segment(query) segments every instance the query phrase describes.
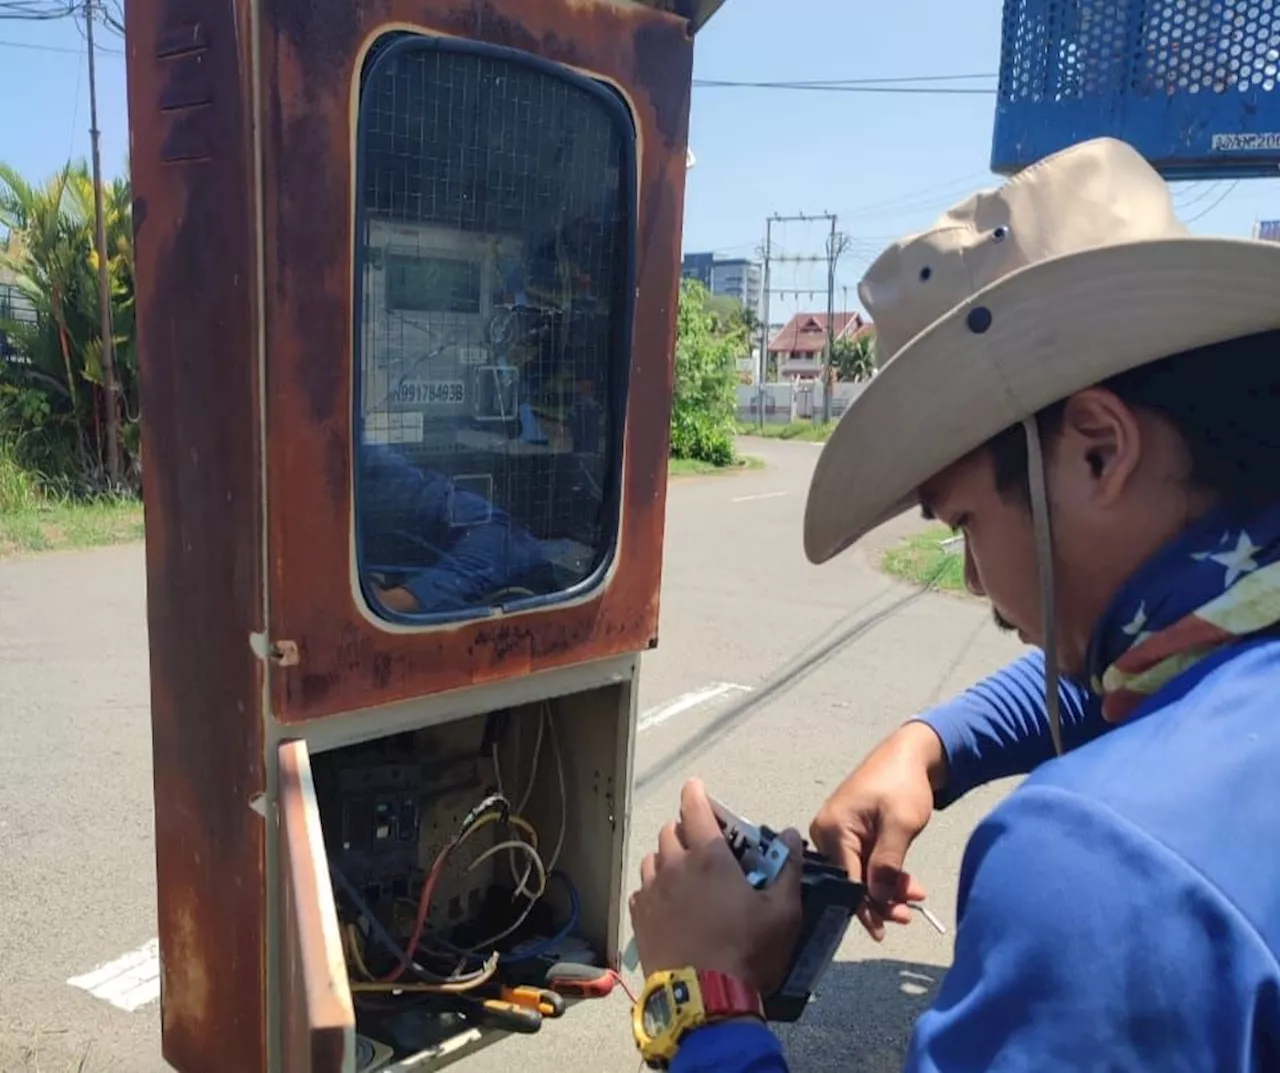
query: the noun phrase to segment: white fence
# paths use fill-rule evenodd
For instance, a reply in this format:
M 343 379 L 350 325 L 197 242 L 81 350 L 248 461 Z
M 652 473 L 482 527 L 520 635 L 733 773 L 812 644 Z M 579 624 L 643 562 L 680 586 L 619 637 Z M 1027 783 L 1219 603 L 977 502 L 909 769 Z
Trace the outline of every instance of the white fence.
M 755 385 L 742 385 L 737 388 L 738 419 L 745 422 L 757 420 L 763 394 L 764 422 L 774 424 L 787 424 L 797 420 L 822 419 L 824 385 L 818 381 L 806 381 L 797 384 L 771 383 L 763 385 L 763 391 Z M 837 419 L 866 387 L 866 382 L 842 383 L 835 384 L 832 397 L 832 417 Z

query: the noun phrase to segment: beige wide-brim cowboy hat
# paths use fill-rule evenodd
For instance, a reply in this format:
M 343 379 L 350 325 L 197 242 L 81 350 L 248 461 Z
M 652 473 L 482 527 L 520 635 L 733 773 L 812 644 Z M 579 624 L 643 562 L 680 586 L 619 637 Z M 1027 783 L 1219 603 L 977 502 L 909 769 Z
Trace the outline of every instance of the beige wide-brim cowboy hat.
M 806 555 L 814 564 L 827 561 L 879 525 L 915 505 L 919 486 L 1000 432 L 1056 401 L 1131 368 L 1180 351 L 1280 327 L 1280 243 L 1193 237 L 1176 217 L 1167 184 L 1131 146 L 1110 138 L 1081 143 L 1028 167 L 998 189 L 977 194 L 946 213 L 931 230 L 894 244 L 874 262 L 858 290 L 876 328 L 880 371 L 851 405 L 822 451 L 810 486 L 803 529 Z

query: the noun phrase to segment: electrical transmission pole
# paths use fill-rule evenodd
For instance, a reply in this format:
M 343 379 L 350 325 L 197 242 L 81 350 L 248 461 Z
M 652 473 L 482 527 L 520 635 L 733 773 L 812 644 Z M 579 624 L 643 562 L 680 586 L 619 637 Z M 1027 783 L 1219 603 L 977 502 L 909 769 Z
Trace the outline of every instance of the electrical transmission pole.
M 770 280 L 771 240 L 773 217 L 766 220 L 766 236 L 764 248 L 763 280 L 762 284 L 763 296 L 762 319 L 760 333 L 760 356 L 758 364 L 757 397 L 757 429 L 763 431 L 764 417 L 765 383 L 768 365 L 768 355 L 770 304 Z
M 830 234 L 828 242 L 828 299 L 826 352 L 824 366 L 823 423 L 830 423 L 832 416 L 832 398 L 834 386 L 834 379 L 832 373 L 832 363 L 834 359 L 835 334 L 834 327 L 834 299 L 836 283 L 836 268 L 839 257 L 846 247 L 845 236 L 836 234 L 836 218 L 833 214 L 830 218 Z
M 95 53 L 93 33 L 94 16 L 93 0 L 84 0 L 88 61 L 91 151 L 95 209 L 95 245 L 98 262 L 98 276 L 101 328 L 101 363 L 103 388 L 106 399 L 107 469 L 112 486 L 118 485 L 121 475 L 118 388 L 114 365 L 110 297 L 109 265 L 107 255 L 97 116 Z
M 834 313 L 835 263 L 844 247 L 843 240 L 836 237 L 836 215 L 828 213 L 815 215 L 799 214 L 785 216 L 776 214 L 767 218 L 764 279 L 764 325 L 761 338 L 767 338 L 768 330 L 770 287 L 770 261 L 797 263 L 825 262 L 828 267 L 827 298 L 827 339 L 825 344 L 823 410 L 825 420 L 830 421 L 830 375 L 834 338 L 833 329 Z M 785 256 L 771 258 L 771 227 L 774 222 L 810 222 L 824 220 L 830 223 L 830 235 L 825 256 Z M 767 368 L 767 345 L 762 345 L 761 384 L 759 397 L 760 423 L 763 427 L 763 370 Z M 793 293 L 798 297 L 801 291 L 797 290 Z M 817 292 L 802 292 L 812 295 Z

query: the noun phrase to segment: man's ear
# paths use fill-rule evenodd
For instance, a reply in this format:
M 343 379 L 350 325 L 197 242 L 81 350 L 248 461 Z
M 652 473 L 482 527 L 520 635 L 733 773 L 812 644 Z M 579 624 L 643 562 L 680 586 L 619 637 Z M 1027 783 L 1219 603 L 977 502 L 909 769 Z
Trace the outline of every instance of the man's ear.
M 1098 505 L 1110 505 L 1124 490 L 1138 466 L 1141 454 L 1141 430 L 1136 414 L 1116 395 L 1107 389 L 1094 387 L 1077 393 L 1067 400 L 1064 410 L 1062 432 L 1058 446 L 1062 461 L 1070 467 L 1083 466 L 1093 487 L 1093 494 Z

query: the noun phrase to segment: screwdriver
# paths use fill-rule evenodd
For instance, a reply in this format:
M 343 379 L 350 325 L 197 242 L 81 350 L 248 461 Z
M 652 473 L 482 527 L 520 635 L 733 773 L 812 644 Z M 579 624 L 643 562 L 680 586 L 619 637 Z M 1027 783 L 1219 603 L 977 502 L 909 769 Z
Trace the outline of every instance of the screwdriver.
M 628 990 L 617 973 L 611 969 L 570 962 L 558 962 L 547 969 L 546 976 L 547 987 L 561 995 L 582 999 L 609 997 L 617 984 Z
M 510 1001 L 489 998 L 477 999 L 459 994 L 448 996 L 447 1004 L 477 1024 L 503 1031 L 526 1034 L 532 1034 L 541 1030 L 542 1014 L 537 1008 L 529 1008 Z
M 535 1010 L 543 1017 L 559 1018 L 565 1011 L 564 997 L 553 990 L 524 985 L 511 987 L 502 985 L 497 996 L 500 1000 L 522 1008 Z

